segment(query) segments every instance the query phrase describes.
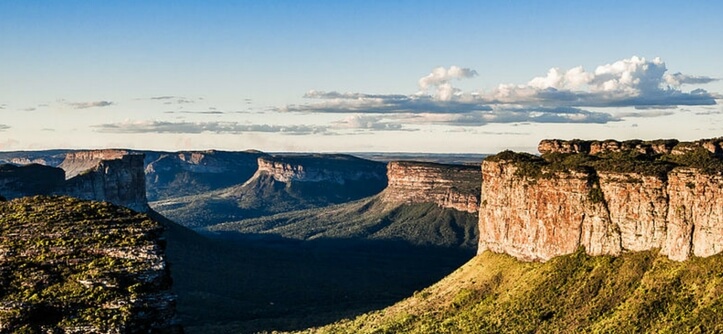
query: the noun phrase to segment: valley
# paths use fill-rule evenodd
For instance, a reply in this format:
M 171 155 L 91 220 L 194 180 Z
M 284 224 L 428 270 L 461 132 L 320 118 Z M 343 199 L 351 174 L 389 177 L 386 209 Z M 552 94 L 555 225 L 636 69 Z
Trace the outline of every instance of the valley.
M 505 151 L 473 164 L 444 164 L 440 155 L 384 162 L 377 153 L 374 161 L 343 154 L 271 154 L 255 151 L 146 152 L 125 150 L 69 151 L 59 160 L 60 151 L 0 154 L 0 196 L 15 203 L 36 194 L 74 196 L 82 199 L 108 202 L 146 213 L 163 228 L 163 242 L 174 293 L 176 317 L 187 333 L 250 333 L 276 331 L 457 333 L 461 332 L 718 331 L 723 282 L 714 278 L 721 275 L 723 179 L 723 138 L 694 141 L 584 141 L 542 140 L 538 155 Z M 445 158 L 456 162 L 477 158 L 451 155 Z M 22 317 L 11 326 L 22 326 Z

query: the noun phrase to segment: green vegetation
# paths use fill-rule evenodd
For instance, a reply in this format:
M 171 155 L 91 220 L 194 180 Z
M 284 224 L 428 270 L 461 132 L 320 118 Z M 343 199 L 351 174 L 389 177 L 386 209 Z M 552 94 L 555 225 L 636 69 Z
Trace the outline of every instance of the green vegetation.
M 517 153 L 510 151 L 505 151 L 493 156 L 486 158 L 486 160 L 495 162 L 504 161 L 513 163 L 517 168 L 516 175 L 527 178 L 532 181 L 541 178 L 549 178 L 560 172 L 566 172 L 577 171 L 591 174 L 598 172 L 629 173 L 650 176 L 654 176 L 665 179 L 670 171 L 677 167 L 690 167 L 709 174 L 723 173 L 723 158 L 707 150 L 696 143 L 680 143 L 676 141 L 652 142 L 661 145 L 672 145 L 678 143 L 670 154 L 664 154 L 642 153 L 634 148 L 640 141 L 621 142 L 623 149 L 617 152 L 607 152 L 594 155 L 583 153 L 559 153 L 555 152 L 544 154 L 540 157 L 524 153 Z
M 443 208 L 433 203 L 401 204 L 390 204 L 383 201 L 377 196 L 353 202 L 321 208 L 289 212 L 275 215 L 210 226 L 207 230 L 215 232 L 238 233 L 254 233 L 280 236 L 286 238 L 304 240 L 323 239 L 357 239 L 361 238 L 373 240 L 399 240 L 413 245 L 461 248 L 472 251 L 477 247 L 478 234 L 477 229 L 478 219 L 476 214 Z
M 156 260 L 137 256 L 145 249 L 153 249 L 162 231 L 161 226 L 146 216 L 106 203 L 82 201 L 67 197 L 44 197 L 38 196 L 0 203 L 0 331 L 29 333 L 71 331 L 80 329 L 107 332 L 137 326 L 135 316 L 139 312 L 153 313 L 143 301 L 145 294 L 162 290 L 171 284 L 162 277 L 156 280 L 157 269 L 153 269 Z
M 601 333 L 638 333 L 642 332 L 685 333 L 723 332 L 723 256 L 719 255 L 707 258 L 694 258 L 685 262 L 676 262 L 657 255 L 654 251 L 630 253 L 617 257 L 602 256 L 590 257 L 581 250 L 573 254 L 555 258 L 545 263 L 523 263 L 508 256 L 484 252 L 440 282 L 391 307 L 320 328 L 306 331 L 316 333 Z

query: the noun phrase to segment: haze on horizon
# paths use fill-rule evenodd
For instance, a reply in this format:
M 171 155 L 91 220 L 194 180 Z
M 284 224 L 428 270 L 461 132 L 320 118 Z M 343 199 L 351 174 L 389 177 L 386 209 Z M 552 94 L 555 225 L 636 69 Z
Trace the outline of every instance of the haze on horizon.
M 200 1 L 113 1 L 97 3 L 82 1 L 0 1 L 0 150 L 107 147 L 168 150 L 205 149 L 283 151 L 492 153 L 504 149 L 534 151 L 540 138 L 625 139 L 675 138 L 685 140 L 723 136 L 723 67 L 720 63 L 723 3 L 703 1 L 616 1 L 571 3 L 567 1 L 414 1 L 376 2 L 354 1 L 231 1 L 214 4 Z

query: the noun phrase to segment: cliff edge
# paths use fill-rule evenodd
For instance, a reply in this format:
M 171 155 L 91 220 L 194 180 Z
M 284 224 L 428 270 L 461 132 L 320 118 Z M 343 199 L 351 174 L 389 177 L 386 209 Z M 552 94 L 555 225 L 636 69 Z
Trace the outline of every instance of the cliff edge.
M 543 141 L 540 145 L 542 157 L 506 151 L 486 159 L 482 165 L 482 176 L 485 181 L 482 185 L 479 223 L 480 233 L 479 253 L 485 250 L 509 254 L 523 260 L 548 260 L 555 256 L 573 253 L 581 246 L 590 255 L 618 255 L 623 252 L 656 249 L 673 260 L 685 260 L 692 256 L 706 257 L 723 251 L 723 162 L 720 149 L 722 140 L 718 138 L 693 142 L 661 141 L 650 142 L 634 141 L 625 142 L 605 141 Z
M 479 209 L 479 200 L 481 177 L 478 166 L 450 165 L 421 162 L 395 161 L 389 163 L 387 169 L 388 186 L 381 195 L 384 202 L 413 203 L 434 203 L 443 208 L 449 208 L 476 214 Z
M 175 317 L 175 296 L 171 291 L 171 280 L 165 257 L 164 243 L 161 239 L 162 226 L 144 215 L 107 203 L 89 202 L 67 197 L 48 197 L 38 196 L 0 202 L 0 306 L 0 332 L 133 333 L 182 333 Z

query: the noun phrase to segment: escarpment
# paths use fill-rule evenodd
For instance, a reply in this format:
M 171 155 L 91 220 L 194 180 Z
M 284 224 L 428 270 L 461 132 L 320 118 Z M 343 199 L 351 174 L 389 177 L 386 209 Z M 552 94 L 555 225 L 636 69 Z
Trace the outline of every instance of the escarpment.
M 442 208 L 450 208 L 475 214 L 479 208 L 479 200 L 481 177 L 478 167 L 474 166 L 436 164 L 432 163 L 398 161 L 389 163 L 387 169 L 388 185 L 382 195 L 383 200 L 389 202 L 414 203 L 435 203 Z
M 10 199 L 26 196 L 55 194 L 60 195 L 66 195 L 88 200 L 106 201 L 138 211 L 144 212 L 148 210 L 146 195 L 144 167 L 144 155 L 121 150 L 100 150 L 96 151 L 84 151 L 67 153 L 65 160 L 59 164 L 59 168 L 34 164 L 22 166 L 9 165 L 0 165 L 0 195 Z
M 307 207 L 314 207 L 343 202 L 362 198 L 376 194 L 383 190 L 387 183 L 385 163 L 378 162 L 357 158 L 352 156 L 336 154 L 315 154 L 309 155 L 266 156 L 258 158 L 258 168 L 254 175 L 241 188 L 240 194 L 243 200 L 251 200 L 251 205 L 258 206 L 260 202 L 269 199 L 278 198 L 279 193 L 283 193 L 283 201 L 306 202 L 298 208 Z
M 656 249 L 673 260 L 684 260 L 692 256 L 709 256 L 723 251 L 723 161 L 719 150 L 721 138 L 694 142 L 661 141 L 649 142 L 635 141 L 623 142 L 543 141 L 540 145 L 541 157 L 509 152 L 504 152 L 485 160 L 482 165 L 483 178 L 480 211 L 480 236 L 479 253 L 488 249 L 497 252 L 503 252 L 525 260 L 547 260 L 557 255 L 570 254 L 581 246 L 591 255 L 617 255 L 623 252 Z
M 175 314 L 176 297 L 171 291 L 171 279 L 165 256 L 165 244 L 162 239 L 163 226 L 145 215 L 107 203 L 82 201 L 74 198 L 36 196 L 0 202 L 0 311 L 0 333 L 181 333 Z

